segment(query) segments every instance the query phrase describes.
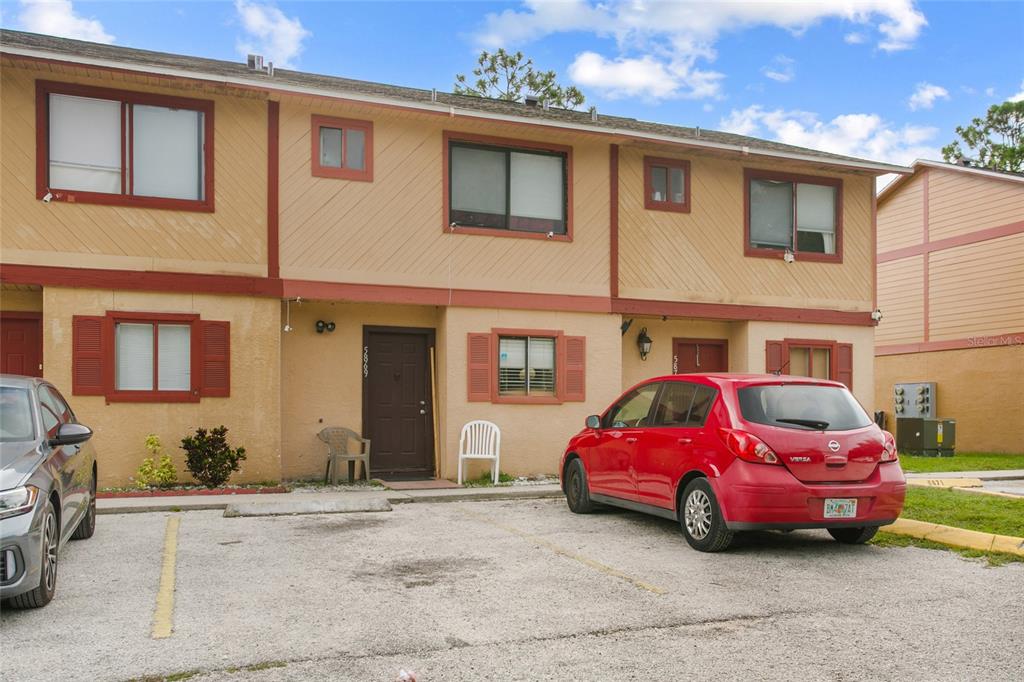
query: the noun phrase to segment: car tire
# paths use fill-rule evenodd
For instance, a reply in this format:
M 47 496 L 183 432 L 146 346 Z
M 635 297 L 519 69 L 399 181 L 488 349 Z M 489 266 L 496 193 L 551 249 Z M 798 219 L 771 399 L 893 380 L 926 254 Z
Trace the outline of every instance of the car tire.
M 878 531 L 878 526 L 872 526 L 870 527 L 854 527 L 832 528 L 827 529 L 830 535 L 837 541 L 843 544 L 849 544 L 853 545 L 866 543 L 873 538 Z
M 57 560 L 60 536 L 55 509 L 51 499 L 46 504 L 42 520 L 41 533 L 41 552 L 39 572 L 40 578 L 39 585 L 31 591 L 11 598 L 7 601 L 11 607 L 22 609 L 43 607 L 51 601 L 55 593 L 56 581 Z
M 86 513 L 81 520 L 70 538 L 74 540 L 79 540 L 91 538 L 95 532 L 96 520 L 96 499 L 97 483 L 95 473 L 92 478 L 88 507 Z
M 694 478 L 685 488 L 680 499 L 679 520 L 684 536 L 691 547 L 701 552 L 719 552 L 728 548 L 734 539 L 735 533 L 727 529 L 719 504 L 712 488 L 706 478 Z
M 595 510 L 595 505 L 590 499 L 588 482 L 585 470 L 580 459 L 576 458 L 572 460 L 566 470 L 564 491 L 568 507 L 573 512 L 579 514 L 588 514 Z

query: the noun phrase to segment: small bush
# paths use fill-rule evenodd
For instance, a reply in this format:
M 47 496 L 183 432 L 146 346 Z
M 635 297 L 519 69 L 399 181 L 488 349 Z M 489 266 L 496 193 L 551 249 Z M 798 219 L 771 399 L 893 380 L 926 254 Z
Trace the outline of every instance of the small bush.
M 174 486 L 177 482 L 177 472 L 170 455 L 161 453 L 162 447 L 159 437 L 154 434 L 149 434 L 145 440 L 145 446 L 151 456 L 144 459 L 138 469 L 134 478 L 136 485 L 142 488 L 148 488 L 152 487 L 165 488 Z M 154 463 L 156 458 L 159 458 L 159 463 Z
M 244 447 L 232 449 L 226 439 L 227 428 L 222 425 L 210 430 L 198 428 L 194 435 L 182 439 L 181 447 L 186 453 L 186 466 L 196 480 L 208 488 L 215 488 L 224 484 L 233 472 L 240 470 L 240 462 L 246 459 Z

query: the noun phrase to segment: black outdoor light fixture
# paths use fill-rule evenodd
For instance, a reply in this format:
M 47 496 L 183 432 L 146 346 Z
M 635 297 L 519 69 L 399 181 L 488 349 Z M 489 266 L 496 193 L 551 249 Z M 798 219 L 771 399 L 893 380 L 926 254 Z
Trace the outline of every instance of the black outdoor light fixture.
M 319 334 L 326 332 L 332 332 L 336 330 L 336 325 L 334 321 L 326 322 L 322 320 L 318 320 L 315 325 L 316 332 Z
M 643 327 L 640 331 L 637 338 L 637 343 L 642 361 L 646 359 L 651 350 L 652 344 L 652 339 L 647 334 L 647 328 Z

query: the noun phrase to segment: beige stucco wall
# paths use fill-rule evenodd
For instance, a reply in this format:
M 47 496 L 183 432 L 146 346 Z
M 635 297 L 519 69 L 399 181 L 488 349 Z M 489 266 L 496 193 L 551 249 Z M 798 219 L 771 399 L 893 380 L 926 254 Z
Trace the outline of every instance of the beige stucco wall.
M 513 475 L 556 473 L 560 457 L 570 436 L 581 430 L 586 416 L 602 411 L 621 391 L 619 315 L 485 309 L 453 308 L 446 312 L 443 354 L 447 361 L 445 401 L 447 420 L 442 433 L 442 477 L 456 478 L 459 436 L 463 424 L 474 419 L 487 419 L 497 424 L 502 430 L 501 470 Z M 467 402 L 467 334 L 471 332 L 488 332 L 493 328 L 517 328 L 561 330 L 567 335 L 586 336 L 586 401 L 554 405 L 532 404 L 492 404 L 488 402 Z M 466 469 L 473 475 L 487 468 L 476 462 Z
M 645 379 L 655 376 L 671 374 L 673 367 L 673 338 L 725 339 L 729 344 L 729 371 L 746 371 L 746 356 L 741 347 L 734 348 L 733 336 L 735 331 L 742 323 L 734 323 L 702 320 L 647 318 L 635 317 L 632 324 L 622 340 L 622 390 L 626 389 Z M 636 340 L 641 329 L 645 327 L 652 342 L 651 351 L 646 360 L 641 360 Z
M 294 330 L 282 335 L 282 476 L 286 479 L 310 479 L 323 477 L 326 461 L 326 446 L 315 437 L 326 426 L 343 426 L 362 432 L 362 354 L 364 325 L 436 328 L 440 319 L 438 309 L 430 306 L 396 306 L 309 301 L 290 305 L 290 323 Z M 333 333 L 315 333 L 315 322 L 321 320 L 334 321 L 337 326 Z M 284 320 L 285 304 L 279 304 Z
M 198 427 L 228 426 L 231 445 L 246 447 L 247 455 L 240 472 L 231 477 L 231 483 L 280 480 L 280 332 L 279 301 L 236 296 L 188 294 L 166 294 L 46 287 L 43 292 L 45 378 L 54 383 L 68 399 L 80 420 L 94 430 L 101 487 L 126 485 L 145 456 L 144 439 L 149 432 L 157 434 L 178 468 L 179 479 L 189 479 L 179 441 Z M 111 310 L 150 312 L 198 313 L 202 319 L 231 322 L 231 396 L 226 398 L 202 398 L 199 403 L 107 403 L 103 396 L 76 396 L 71 393 L 72 347 L 72 315 L 102 315 Z
M 875 388 L 876 405 L 887 412 L 890 428 L 895 429 L 892 395 L 894 383 L 936 381 L 937 417 L 957 420 L 957 438 L 956 447 L 958 451 L 1006 452 L 1024 453 L 1024 401 L 1020 401 L 1020 387 L 1024 382 L 1024 345 L 1019 339 L 1013 345 L 883 356 L 875 358 L 876 383 Z

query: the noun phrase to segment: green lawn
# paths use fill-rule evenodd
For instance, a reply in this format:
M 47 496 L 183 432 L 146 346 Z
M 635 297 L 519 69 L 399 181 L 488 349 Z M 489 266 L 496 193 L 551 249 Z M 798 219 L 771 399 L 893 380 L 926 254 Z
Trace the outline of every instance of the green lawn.
M 1024 537 L 1024 499 L 1016 499 L 934 488 L 909 487 L 907 493 L 906 500 L 902 517 L 917 520 L 984 532 L 1020 537 Z M 944 549 L 951 549 L 938 543 L 882 532 L 875 537 L 873 544 L 884 546 L 913 546 Z M 1024 562 L 1024 558 L 1013 555 L 962 549 L 954 549 L 964 556 L 988 558 L 990 564 L 1000 564 L 1012 561 Z
M 1016 469 L 1024 469 L 1024 454 L 978 453 L 966 452 L 958 453 L 952 457 L 928 457 L 900 454 L 899 458 L 903 470 L 910 473 L 948 472 Z

